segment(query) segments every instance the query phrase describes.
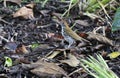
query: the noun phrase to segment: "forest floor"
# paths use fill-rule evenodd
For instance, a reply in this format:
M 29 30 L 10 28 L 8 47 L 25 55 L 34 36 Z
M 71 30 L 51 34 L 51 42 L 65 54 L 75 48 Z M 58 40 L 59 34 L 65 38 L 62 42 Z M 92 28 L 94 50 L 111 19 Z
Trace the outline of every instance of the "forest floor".
M 7 6 L 5 7 L 4 8 L 3 1 L 0 2 L 0 78 L 61 78 L 69 76 L 71 78 L 94 78 L 84 71 L 80 65 L 78 65 L 78 59 L 81 58 L 85 58 L 90 55 L 94 56 L 95 58 L 96 54 L 101 54 L 106 61 L 111 70 L 120 77 L 120 57 L 115 58 L 111 60 L 108 56 L 109 53 L 117 51 L 120 51 L 120 32 L 119 30 L 114 32 L 111 31 L 111 27 L 109 23 L 109 20 L 106 20 L 104 11 L 99 12 L 100 16 L 95 16 L 94 18 L 87 15 L 78 8 L 78 6 L 74 6 L 69 12 L 69 15 L 64 17 L 60 19 L 58 17 L 62 16 L 68 8 L 69 4 L 55 0 L 50 0 L 44 7 L 40 6 L 43 4 L 39 3 L 28 5 L 26 5 L 31 3 L 28 1 L 29 2 L 20 3 L 21 7 L 13 2 L 14 3 L 8 2 L 7 1 Z M 73 40 L 75 41 L 69 48 L 68 45 L 70 44 L 64 37 L 61 33 L 65 33 L 61 31 L 62 29 L 61 25 L 67 25 L 62 22 L 64 21 L 68 24 L 71 29 L 81 37 L 90 42 L 91 44 L 79 41 L 80 40 Z M 108 11 L 111 19 L 113 20 L 116 11 Z M 24 7 L 24 9 L 17 15 L 15 14 L 17 10 L 18 10 L 22 7 Z M 12 65 L 9 66 L 9 64 L 5 62 L 10 62 L 12 59 Z M 24 12 L 28 12 L 28 14 L 24 15 Z M 101 16 L 104 20 L 100 19 Z M 71 64 L 72 61 L 75 64 Z M 98 30 L 97 31 L 98 28 L 102 28 Z M 19 14 L 23 14 L 23 15 L 19 15 Z M 65 30 L 68 31 L 69 33 L 69 30 Z

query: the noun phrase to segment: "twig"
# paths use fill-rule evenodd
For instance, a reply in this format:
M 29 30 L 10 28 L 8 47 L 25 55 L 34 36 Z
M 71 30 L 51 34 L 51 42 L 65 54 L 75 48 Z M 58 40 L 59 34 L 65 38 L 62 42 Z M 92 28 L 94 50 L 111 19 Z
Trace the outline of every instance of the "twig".
M 10 41 L 2 36 L 0 36 L 1 39 L 7 41 L 5 42 L 9 42 Z
M 68 12 L 69 14 L 69 12 L 71 9 L 72 8 L 77 4 L 79 0 L 77 2 L 72 5 L 72 2 L 74 1 L 70 1 L 69 8 L 65 11 L 61 17 L 64 17 Z
M 105 8 L 102 3 L 98 0 L 97 1 L 99 5 L 100 5 L 107 17 L 107 18 L 111 19 L 106 10 L 105 9 Z M 109 21 L 110 26 L 112 26 L 112 25 Z
M 102 32 L 104 36 L 106 35 L 105 32 L 105 27 L 103 26 L 102 26 L 95 28 L 93 31 L 94 34 L 96 34 L 98 30 L 99 31 L 101 28 L 102 30 Z
M 0 17 L 0 21 L 1 21 L 9 25 L 12 25 L 12 23 L 10 23 L 2 19 L 1 15 Z
M 46 28 L 53 25 L 54 24 L 49 24 L 45 25 L 37 26 L 37 28 Z
M 69 77 L 75 73 L 81 70 L 83 70 L 83 68 L 80 68 L 74 71 L 68 75 Z

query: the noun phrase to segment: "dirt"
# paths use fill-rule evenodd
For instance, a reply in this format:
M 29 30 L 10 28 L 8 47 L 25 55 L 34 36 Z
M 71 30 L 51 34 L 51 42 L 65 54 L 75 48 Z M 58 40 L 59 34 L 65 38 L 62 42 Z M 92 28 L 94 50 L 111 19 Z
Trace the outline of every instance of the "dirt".
M 65 21 L 66 20 L 70 27 L 72 27 L 76 21 L 76 23 L 72 30 L 77 31 L 76 33 L 88 40 L 93 44 L 91 45 L 86 45 L 81 47 L 80 45 L 81 45 L 79 41 L 74 44 L 72 45 L 74 46 L 67 49 L 64 47 L 69 44 L 68 43 L 68 42 L 64 40 L 64 39 L 61 33 L 61 26 L 56 21 L 55 22 L 56 18 L 53 14 L 54 13 L 61 14 L 63 14 L 68 7 L 68 3 L 62 3 L 58 1 L 54 1 L 50 0 L 43 8 L 41 5 L 41 3 L 37 3 L 33 9 L 35 19 L 25 19 L 21 17 L 18 17 L 14 18 L 12 14 L 13 14 L 20 8 L 19 5 L 12 3 L 7 3 L 7 7 L 3 7 L 3 2 L 0 2 L 0 36 L 4 38 L 0 38 L 0 78 L 25 78 L 23 77 L 30 78 L 42 78 L 30 72 L 30 69 L 24 69 L 21 64 L 30 64 L 31 62 L 35 62 L 39 60 L 40 59 L 45 58 L 46 55 L 52 51 L 58 50 L 58 49 L 66 51 L 67 53 L 71 53 L 75 55 L 76 57 L 83 56 L 81 57 L 86 57 L 89 55 L 93 55 L 93 56 L 97 53 L 98 53 L 102 54 L 105 60 L 110 60 L 107 62 L 110 68 L 120 77 L 120 61 L 119 63 L 120 57 L 118 57 L 114 59 L 110 59 L 106 54 L 104 56 L 104 52 L 108 54 L 115 51 L 120 51 L 119 46 L 120 48 L 120 45 L 119 30 L 115 32 L 111 32 L 111 28 L 109 24 L 108 25 L 107 20 L 101 22 L 99 18 L 91 19 L 89 16 L 83 15 L 84 14 L 79 12 L 79 8 L 77 6 L 73 8 L 70 10 L 70 14 L 68 17 L 64 17 Z M 99 41 L 95 40 L 87 39 L 88 32 L 91 32 L 96 28 L 101 26 L 106 28 L 105 32 L 107 38 L 113 41 L 113 45 L 111 45 L 105 41 Z M 66 64 L 61 64 L 60 67 L 62 68 L 69 74 L 75 70 L 81 66 L 73 67 L 72 67 Z M 86 72 L 79 74 L 81 73 L 77 72 L 70 76 L 72 78 L 79 78 L 80 75 L 83 78 L 95 78 L 85 73 Z M 55 63 L 59 63 L 59 60 L 63 60 L 65 58 L 63 54 L 60 54 L 51 60 L 46 59 L 48 60 L 47 61 Z M 5 67 L 4 65 L 6 60 L 3 58 L 6 56 L 10 57 L 13 61 L 13 65 L 10 67 Z M 30 1 L 26 2 L 22 2 L 21 5 L 23 6 L 30 3 Z M 111 18 L 113 19 L 115 11 L 108 14 L 112 14 Z M 35 45 L 35 44 L 40 46 L 33 48 L 31 46 Z M 103 34 L 101 30 L 97 32 L 101 34 Z M 105 19 L 104 14 L 100 15 Z M 55 78 L 54 76 L 52 77 L 47 77 L 50 78 Z M 63 45 L 62 43 L 63 39 L 64 41 Z M 23 48 L 24 46 L 25 50 Z M 66 7 L 64 6 L 67 5 Z

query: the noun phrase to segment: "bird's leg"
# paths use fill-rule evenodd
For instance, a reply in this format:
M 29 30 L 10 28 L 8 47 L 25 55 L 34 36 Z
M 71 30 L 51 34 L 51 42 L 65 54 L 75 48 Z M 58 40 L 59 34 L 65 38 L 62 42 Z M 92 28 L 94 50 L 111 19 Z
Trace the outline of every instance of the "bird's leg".
M 63 39 L 60 44 L 62 46 L 64 46 L 64 41 L 66 40 Z
M 67 45 L 63 42 L 67 40 L 62 40 L 61 45 L 64 46 L 65 49 L 67 49 L 71 47 L 72 45 L 72 43 L 73 45 L 75 41 L 72 39 L 68 39 L 70 40 L 66 42 L 68 42 L 68 45 Z

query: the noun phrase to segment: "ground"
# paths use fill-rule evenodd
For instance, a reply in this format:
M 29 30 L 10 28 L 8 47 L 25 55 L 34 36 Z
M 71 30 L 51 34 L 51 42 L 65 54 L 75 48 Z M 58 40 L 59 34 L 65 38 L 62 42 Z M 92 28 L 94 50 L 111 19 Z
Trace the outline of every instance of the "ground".
M 119 33 L 120 31 L 118 30 L 114 32 L 111 31 L 111 27 L 108 20 L 105 19 L 105 14 L 103 11 L 99 12 L 100 15 L 104 20 L 98 17 L 92 18 L 90 16 L 83 14 L 86 12 L 84 11 L 80 11 L 79 7 L 78 6 L 74 6 L 69 12 L 68 17 L 67 15 L 62 18 L 59 19 L 58 17 L 62 16 L 68 8 L 69 3 L 66 3 L 54 0 L 50 0 L 44 7 L 40 6 L 42 5 L 41 3 L 37 3 L 32 7 L 28 5 L 26 5 L 31 3 L 30 1 L 21 3 L 21 6 L 15 3 L 7 2 L 7 6 L 5 7 L 4 8 L 3 1 L 0 2 L 0 77 L 3 78 L 25 78 L 23 77 L 30 78 L 41 78 L 43 75 L 43 78 L 58 78 L 57 76 L 53 74 L 47 77 L 45 77 L 49 74 L 42 75 L 44 74 L 40 72 L 41 75 L 31 72 L 31 68 L 32 69 L 36 67 L 30 67 L 33 65 L 27 66 L 31 63 L 35 63 L 39 60 L 43 60 L 49 63 L 58 64 L 59 67 L 54 66 L 50 68 L 52 69 L 55 67 L 61 70 L 63 75 L 58 77 L 62 78 L 65 76 L 64 72 L 68 74 L 68 75 L 77 69 L 81 68 L 81 66 L 72 65 L 68 63 L 62 62 L 61 61 L 61 60 L 70 59 L 69 54 L 71 54 L 77 58 L 85 58 L 89 55 L 96 56 L 94 55 L 98 53 L 101 54 L 106 61 L 111 70 L 120 77 L 120 61 L 119 63 L 120 57 L 118 57 L 114 59 L 110 59 L 107 55 L 112 52 L 119 51 L 120 51 L 120 42 Z M 79 40 L 72 38 L 75 42 L 69 47 L 67 46 L 70 44 L 69 41 L 65 40 L 64 36 L 61 33 L 61 29 L 62 31 L 61 25 L 65 25 L 61 19 L 67 22 L 67 23 L 76 34 L 81 37 L 90 42 L 86 43 Z M 14 16 L 14 15 L 21 7 L 25 7 L 29 11 L 33 10 L 33 17 L 31 13 L 31 12 L 27 14 L 29 16 L 25 17 L 24 15 L 20 17 Z M 86 72 L 82 70 L 79 72 L 77 72 L 70 75 L 71 78 L 95 78 L 85 73 Z M 13 61 L 12 66 L 8 67 L 4 65 L 6 61 L 5 56 L 9 57 Z M 112 20 L 113 20 L 115 12 L 116 11 L 109 11 L 108 15 L 109 14 Z M 103 28 L 95 32 L 95 29 L 99 28 L 99 27 Z M 39 63 L 38 65 L 40 65 L 44 67 L 44 62 L 43 64 Z M 54 55 L 55 52 L 58 52 L 58 54 Z M 95 33 L 99 34 L 99 36 L 95 34 Z M 68 32 L 70 38 L 70 34 Z M 49 56 L 53 54 L 53 56 Z M 60 73 L 61 75 L 61 72 L 56 73 Z M 114 6 L 117 7 L 119 6 Z M 93 32 L 91 33 L 88 32 Z M 49 57 L 50 59 L 47 58 Z M 55 70 L 58 71 L 57 69 Z

